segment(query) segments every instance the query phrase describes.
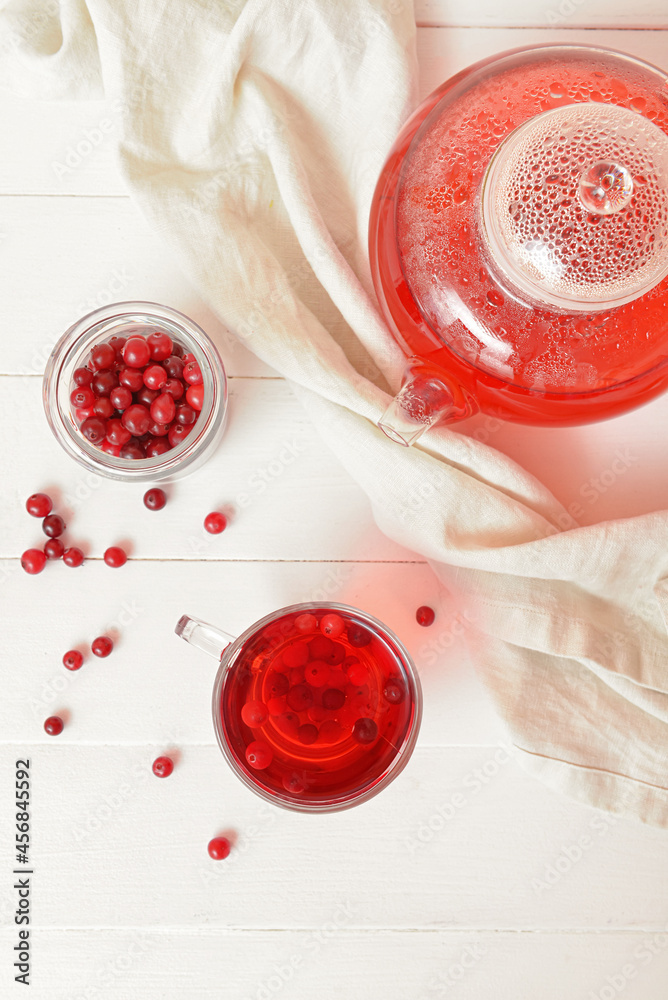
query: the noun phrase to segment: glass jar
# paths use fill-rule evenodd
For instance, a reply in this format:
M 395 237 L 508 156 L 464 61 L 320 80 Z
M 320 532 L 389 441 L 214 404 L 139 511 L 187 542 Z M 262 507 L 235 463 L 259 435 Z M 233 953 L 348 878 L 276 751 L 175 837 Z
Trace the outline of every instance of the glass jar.
M 214 344 L 194 321 L 170 307 L 150 302 L 116 302 L 89 313 L 73 324 L 56 345 L 46 365 L 43 383 L 43 401 L 48 422 L 57 440 L 67 453 L 88 470 L 114 480 L 142 483 L 179 478 L 193 471 L 211 456 L 222 436 L 227 416 L 227 378 L 222 361 Z M 87 440 L 80 431 L 70 399 L 74 371 L 85 365 L 92 347 L 115 336 L 147 335 L 156 330 L 164 331 L 187 352 L 192 353 L 202 372 L 204 391 L 203 406 L 190 434 L 174 447 L 159 456 L 140 459 L 121 458 L 108 454 Z

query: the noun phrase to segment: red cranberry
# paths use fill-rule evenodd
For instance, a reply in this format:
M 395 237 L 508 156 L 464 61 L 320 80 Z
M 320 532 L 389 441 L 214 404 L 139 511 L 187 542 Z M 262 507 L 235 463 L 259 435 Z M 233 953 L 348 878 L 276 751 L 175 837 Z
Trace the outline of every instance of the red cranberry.
M 289 737 L 296 737 L 300 722 L 299 717 L 295 712 L 288 711 L 275 718 L 275 725 L 283 734 Z
M 341 635 L 345 628 L 345 623 L 342 617 L 335 613 L 328 613 L 322 617 L 319 628 L 322 634 L 334 639 Z
M 212 534 L 222 533 L 225 529 L 227 525 L 227 519 L 224 514 L 217 512 L 212 512 L 205 517 L 204 522 L 204 527 L 206 531 Z
M 330 666 L 321 660 L 314 660 L 305 667 L 304 673 L 306 682 L 313 687 L 322 687 L 327 683 L 330 675 Z
M 70 547 L 65 549 L 62 557 L 64 562 L 68 567 L 75 568 L 81 566 L 84 561 L 84 554 L 78 547 Z
M 283 651 L 282 657 L 285 665 L 290 668 L 295 668 L 303 666 L 308 662 L 309 656 L 309 648 L 307 642 L 303 641 L 298 641 L 293 643 Z
M 175 416 L 177 423 L 185 425 L 193 425 L 197 419 L 197 413 L 189 404 L 183 404 L 176 407 Z
M 90 365 L 96 371 L 104 369 L 109 369 L 115 360 L 116 354 L 114 347 L 106 342 L 93 347 L 90 357 Z
M 135 402 L 143 405 L 149 408 L 153 402 L 160 394 L 158 390 L 154 390 L 145 386 L 138 392 L 134 394 Z
M 287 702 L 289 707 L 295 712 L 300 712 L 309 708 L 313 703 L 313 688 L 304 682 L 291 687 L 287 695 Z
M 347 672 L 350 683 L 358 687 L 360 687 L 368 683 L 370 679 L 370 676 L 367 668 L 358 662 L 350 667 Z
M 178 380 L 182 378 L 184 363 L 181 358 L 174 355 L 172 355 L 163 362 L 163 366 L 168 375 L 171 379 Z
M 170 428 L 168 424 L 164 424 L 153 422 L 150 427 L 148 433 L 154 437 L 163 437 L 167 436 Z
M 226 837 L 218 837 L 211 840 L 208 845 L 208 852 L 210 857 L 214 860 L 223 860 L 229 856 L 231 849 L 231 843 Z
M 297 736 L 300 742 L 305 745 L 309 745 L 314 743 L 317 740 L 319 732 L 317 726 L 309 723 L 300 725 L 297 732 Z
M 104 439 L 106 435 L 106 421 L 97 416 L 92 416 L 85 419 L 80 428 L 82 435 L 92 444 L 96 445 L 101 443 Z
M 75 414 L 76 420 L 79 426 L 87 419 L 92 416 L 96 415 L 94 407 L 90 407 L 85 409 L 75 409 Z
M 258 728 L 268 719 L 268 709 L 264 702 L 257 700 L 252 700 L 245 703 L 241 710 L 241 717 L 243 722 L 250 728 Z
M 346 655 L 346 649 L 340 642 L 333 642 L 331 651 L 323 658 L 327 664 L 338 666 L 343 663 Z
M 163 437 L 151 438 L 147 441 L 145 449 L 145 454 L 147 458 L 154 458 L 164 454 L 170 450 L 170 446 L 167 440 Z
M 193 360 L 188 362 L 184 365 L 183 372 L 183 379 L 191 385 L 203 383 L 202 375 L 200 367 L 197 361 Z
M 115 418 L 110 420 L 107 425 L 107 440 L 116 446 L 121 447 L 131 439 L 132 435 L 123 425 L 121 419 Z
M 91 649 L 94 655 L 101 658 L 107 657 L 113 651 L 113 641 L 107 636 L 101 636 L 94 639 L 91 645 Z
M 322 707 L 328 710 L 337 710 L 341 708 L 345 701 L 345 696 L 344 692 L 336 688 L 327 688 L 322 695 Z
M 184 365 L 195 360 L 195 355 L 191 352 L 186 352 L 182 354 L 182 358 Z
M 144 406 L 140 404 L 133 404 L 125 410 L 121 419 L 123 427 L 130 431 L 133 436 L 140 436 L 148 432 L 151 422 L 151 418 L 148 409 Z
M 127 388 L 132 392 L 137 392 L 141 390 L 144 385 L 142 371 L 132 368 L 122 368 L 118 374 L 120 385 Z
M 166 493 L 162 489 L 156 488 L 152 488 L 145 493 L 143 499 L 144 505 L 150 510 L 156 511 L 163 509 L 167 501 Z
M 287 676 L 273 669 L 267 676 L 265 680 L 264 691 L 265 696 L 280 697 L 286 694 L 290 685 Z
M 182 359 L 184 355 L 185 351 L 182 345 L 174 340 L 172 350 L 172 356 Z
M 163 392 L 168 393 L 176 401 L 182 398 L 184 394 L 184 384 L 178 379 L 171 378 L 167 380 L 162 388 Z
M 46 719 L 44 723 L 44 729 L 47 734 L 53 736 L 61 735 L 64 727 L 63 720 L 57 716 L 53 716 Z
M 93 411 L 94 415 L 106 420 L 112 417 L 115 412 L 115 408 L 109 397 L 99 397 L 94 401 Z
M 405 694 L 403 686 L 396 679 L 388 679 L 383 690 L 383 695 L 386 701 L 392 704 L 399 704 L 404 700 Z
M 113 370 L 104 369 L 95 373 L 91 387 L 97 396 L 108 397 L 113 389 L 119 385 L 118 375 Z
M 273 752 L 271 748 L 265 741 L 259 740 L 252 742 L 247 746 L 245 755 L 248 763 L 253 769 L 260 770 L 266 769 L 271 763 L 273 759 Z
M 157 777 L 164 778 L 169 776 L 172 774 L 174 766 L 173 760 L 167 756 L 160 756 L 153 761 L 152 770 Z
M 162 361 L 168 358 L 172 353 L 173 343 L 170 337 L 164 331 L 157 331 L 147 335 L 146 342 L 150 351 L 150 356 L 153 360 Z
M 305 634 L 310 633 L 315 631 L 317 627 L 317 620 L 315 616 L 309 613 L 305 613 L 300 615 L 295 619 L 294 624 L 298 631 Z
M 378 734 L 378 727 L 374 720 L 369 718 L 359 718 L 354 724 L 352 733 L 353 737 L 359 744 L 364 745 L 372 743 L 376 738 Z
M 82 653 L 77 650 L 70 650 L 64 654 L 62 661 L 65 667 L 69 670 L 74 671 L 80 669 L 84 662 Z
M 44 552 L 48 560 L 49 559 L 60 559 L 64 552 L 64 547 L 59 538 L 50 538 L 44 547 Z
M 42 521 L 42 530 L 49 538 L 56 538 L 63 534 L 66 526 L 63 518 L 55 514 L 50 514 Z
M 186 397 L 187 401 L 193 409 L 199 412 L 202 409 L 204 400 L 204 387 L 200 384 L 190 386 L 186 393 Z
M 109 399 L 111 403 L 116 410 L 123 411 L 131 405 L 133 400 L 133 396 L 131 391 L 128 387 L 122 386 L 118 386 L 111 391 Z
M 129 338 L 123 348 L 123 360 L 128 367 L 137 368 L 142 368 L 149 363 L 151 355 L 150 349 L 145 339 L 141 336 L 136 335 Z
M 121 547 L 113 546 L 106 549 L 103 557 L 106 564 L 113 568 L 120 568 L 127 562 L 127 554 Z
M 107 439 L 101 444 L 101 450 L 110 455 L 114 457 L 120 457 L 121 446 L 113 444 Z
M 331 639 L 321 635 L 317 635 L 308 643 L 309 647 L 310 656 L 314 659 L 318 660 L 326 658 L 331 652 L 334 644 Z
M 416 620 L 420 626 L 429 627 L 435 620 L 435 612 L 430 606 L 420 606 L 416 612 Z
M 136 438 L 131 438 L 128 442 L 121 447 L 119 454 L 122 459 L 140 460 L 146 457 L 145 449 L 141 442 Z
M 158 424 L 169 425 L 174 418 L 176 408 L 174 400 L 170 394 L 163 392 L 152 402 L 150 409 L 150 415 L 152 420 Z
M 108 344 L 113 348 L 115 353 L 116 359 L 122 358 L 122 351 L 125 345 L 127 338 L 119 336 L 114 336 L 109 339 Z
M 175 447 L 183 441 L 188 435 L 191 432 L 193 425 L 185 425 L 174 423 L 170 428 L 168 434 L 169 443 L 171 447 Z
M 70 401 L 73 406 L 77 408 L 86 408 L 90 407 L 94 404 L 95 398 L 94 394 L 89 387 L 83 386 L 72 391 L 70 395 Z
M 272 718 L 281 715 L 287 711 L 287 702 L 284 696 L 269 698 L 266 703 L 269 714 Z
M 356 623 L 351 623 L 348 627 L 347 635 L 351 646 L 358 648 L 364 647 L 370 643 L 372 638 L 372 635 L 370 631 L 364 627 Z
M 167 379 L 167 374 L 164 368 L 159 365 L 150 365 L 144 370 L 143 375 L 144 385 L 151 389 L 157 390 L 163 386 Z
M 82 367 L 75 370 L 72 377 L 74 382 L 77 386 L 88 386 L 92 383 L 93 373 L 89 368 Z
M 343 730 L 340 724 L 333 720 L 327 720 L 322 723 L 319 730 L 319 742 L 321 743 L 330 744 L 338 742 L 343 736 Z
M 29 514 L 34 517 L 44 518 L 52 511 L 52 500 L 48 495 L 41 493 L 37 493 L 31 495 L 26 502 L 26 509 Z
M 25 551 L 21 557 L 21 566 L 26 572 L 32 575 L 39 573 L 43 570 L 46 563 L 46 555 L 42 550 L 33 548 Z

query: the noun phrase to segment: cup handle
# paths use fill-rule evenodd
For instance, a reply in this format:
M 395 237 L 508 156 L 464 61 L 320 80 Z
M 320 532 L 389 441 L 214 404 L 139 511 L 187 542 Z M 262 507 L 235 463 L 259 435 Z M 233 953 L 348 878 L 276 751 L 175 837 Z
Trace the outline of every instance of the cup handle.
M 220 661 L 226 648 L 236 638 L 220 629 L 198 619 L 183 615 L 179 620 L 175 628 L 175 633 L 183 639 L 209 655 Z

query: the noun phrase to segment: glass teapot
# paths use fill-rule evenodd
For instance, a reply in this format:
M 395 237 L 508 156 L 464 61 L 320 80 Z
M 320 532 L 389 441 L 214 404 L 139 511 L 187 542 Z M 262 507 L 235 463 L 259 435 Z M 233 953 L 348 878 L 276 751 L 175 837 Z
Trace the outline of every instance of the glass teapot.
M 375 289 L 387 323 L 408 359 L 402 388 L 378 423 L 388 436 L 410 446 L 426 428 L 482 411 L 507 420 L 542 425 L 566 425 L 594 421 L 623 412 L 653 398 L 668 386 L 668 83 L 665 73 L 634 57 L 605 49 L 572 44 L 519 49 L 479 63 L 452 78 L 425 100 L 399 134 L 375 189 L 370 220 L 370 256 Z

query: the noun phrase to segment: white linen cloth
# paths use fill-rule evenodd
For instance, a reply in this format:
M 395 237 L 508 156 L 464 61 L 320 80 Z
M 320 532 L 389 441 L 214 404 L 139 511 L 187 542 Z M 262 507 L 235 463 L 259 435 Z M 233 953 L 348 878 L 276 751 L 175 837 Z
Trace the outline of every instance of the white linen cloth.
M 509 726 L 520 762 L 544 781 L 588 803 L 668 827 L 668 636 L 662 610 L 668 607 L 668 512 L 562 531 L 569 515 L 541 484 L 500 453 L 447 428 L 430 432 L 411 451 L 391 442 L 375 426 L 389 399 L 387 385 L 397 389 L 404 360 L 380 318 L 373 296 L 367 257 L 367 221 L 374 184 L 396 133 L 415 103 L 414 28 L 411 0 L 21 0 L 10 0 L 0 13 L 0 83 L 41 100 L 107 96 L 124 117 L 119 146 L 121 168 L 135 200 L 217 312 L 253 351 L 289 379 L 326 441 L 369 496 L 377 522 L 386 534 L 427 557 L 470 621 L 466 633 L 476 664 Z

